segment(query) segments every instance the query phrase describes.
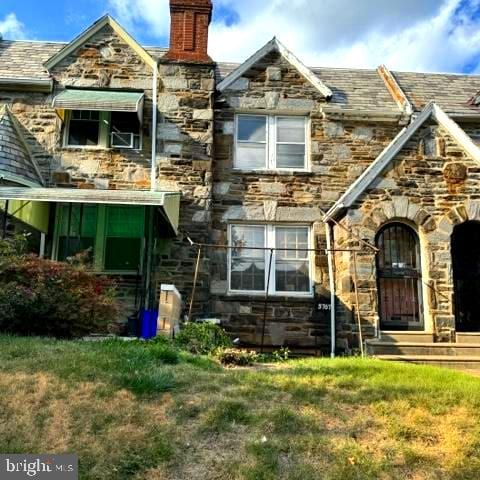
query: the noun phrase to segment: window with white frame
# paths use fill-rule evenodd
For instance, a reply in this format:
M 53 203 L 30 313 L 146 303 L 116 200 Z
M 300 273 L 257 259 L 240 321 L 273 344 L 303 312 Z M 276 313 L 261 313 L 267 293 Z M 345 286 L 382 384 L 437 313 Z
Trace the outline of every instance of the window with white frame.
M 231 248 L 229 258 L 229 271 L 230 291 L 234 293 L 265 293 L 268 284 L 270 295 L 310 295 L 312 291 L 310 270 L 311 266 L 309 247 L 310 243 L 310 228 L 306 226 L 260 225 L 242 225 L 230 225 L 229 238 Z M 270 281 L 268 281 L 268 272 L 271 252 L 273 252 L 270 276 Z
M 67 113 L 66 119 L 67 123 L 65 139 L 65 146 L 72 147 L 95 147 L 106 148 L 141 149 L 141 125 L 138 116 L 136 112 L 104 112 L 85 110 L 72 110 Z
M 246 115 L 236 115 L 236 133 L 235 168 L 247 170 L 274 169 L 297 170 L 307 170 L 307 136 L 308 118 L 303 116 L 284 116 Z

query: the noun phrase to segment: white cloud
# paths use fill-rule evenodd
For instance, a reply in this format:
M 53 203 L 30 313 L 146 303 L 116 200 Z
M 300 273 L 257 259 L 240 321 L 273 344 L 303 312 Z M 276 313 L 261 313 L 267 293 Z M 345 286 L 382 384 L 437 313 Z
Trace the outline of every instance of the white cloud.
M 267 1 L 249 0 L 214 0 L 214 5 L 236 11 L 239 21 L 230 27 L 218 21 L 211 26 L 210 53 L 216 61 L 243 61 L 275 35 L 307 64 L 318 66 L 335 66 L 372 68 L 384 63 L 392 69 L 426 71 L 458 71 L 480 53 L 480 30 L 478 22 L 473 19 L 472 12 L 480 6 L 480 0 L 361 0 L 271 0 Z M 168 0 L 108 0 L 115 14 L 134 34 L 143 21 L 154 35 L 166 37 L 169 29 L 169 17 Z
M 119 20 L 122 25 L 133 33 L 138 33 L 138 23 L 145 23 L 149 30 L 150 35 L 158 37 L 162 37 L 168 34 L 170 23 L 169 0 L 108 0 L 108 5 L 115 17 Z
M 25 38 L 25 31 L 23 23 L 19 21 L 14 13 L 11 13 L 6 15 L 3 19 L 0 19 L 0 34 L 5 38 L 12 39 L 16 39 Z

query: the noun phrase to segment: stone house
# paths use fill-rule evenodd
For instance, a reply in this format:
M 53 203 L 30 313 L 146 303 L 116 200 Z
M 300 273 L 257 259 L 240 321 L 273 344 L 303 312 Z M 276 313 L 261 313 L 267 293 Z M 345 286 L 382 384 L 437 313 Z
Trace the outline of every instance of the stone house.
M 116 328 L 120 332 L 128 317 L 141 309 L 155 309 L 160 284 L 174 284 L 183 296 L 185 312 L 195 318 L 220 318 L 227 331 L 246 345 L 285 346 L 332 353 L 349 352 L 366 338 L 372 351 L 394 342 L 429 345 L 430 351 L 455 343 L 473 345 L 480 329 L 476 292 L 480 287 L 480 192 L 480 151 L 477 145 L 480 134 L 480 80 L 477 76 L 391 72 L 384 66 L 370 70 L 307 67 L 275 37 L 242 64 L 217 63 L 207 55 L 208 31 L 213 6 L 210 0 L 170 0 L 171 34 L 169 49 L 141 46 L 112 17 L 104 16 L 69 43 L 0 40 L 0 196 L 6 225 L 34 232 L 40 254 L 60 261 L 88 249 L 94 271 L 115 276 L 125 308 Z

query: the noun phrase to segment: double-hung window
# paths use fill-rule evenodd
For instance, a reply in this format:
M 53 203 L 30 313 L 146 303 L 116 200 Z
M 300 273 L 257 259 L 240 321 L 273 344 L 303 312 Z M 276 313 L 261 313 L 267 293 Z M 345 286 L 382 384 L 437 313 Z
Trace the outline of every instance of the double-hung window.
M 306 226 L 260 225 L 240 225 L 230 225 L 229 234 L 230 248 L 229 261 L 229 272 L 230 292 L 247 294 L 258 293 L 265 293 L 268 285 L 268 293 L 274 295 L 299 295 L 308 296 L 312 293 L 311 278 L 311 257 L 309 249 L 310 241 L 310 228 Z M 269 280 L 268 274 L 271 251 L 272 257 Z
M 276 169 L 283 170 L 307 170 L 307 140 L 308 118 L 303 116 L 287 116 L 245 115 L 236 115 L 235 168 L 246 170 Z

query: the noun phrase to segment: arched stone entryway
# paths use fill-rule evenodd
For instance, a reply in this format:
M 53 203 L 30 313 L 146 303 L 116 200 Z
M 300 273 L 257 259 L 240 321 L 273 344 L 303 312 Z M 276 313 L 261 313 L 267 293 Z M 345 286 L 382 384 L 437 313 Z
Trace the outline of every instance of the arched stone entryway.
M 480 221 L 467 221 L 454 227 L 451 238 L 451 244 L 452 264 L 454 287 L 454 310 L 456 327 L 456 331 L 461 332 L 480 332 Z
M 424 331 L 424 325 L 422 299 L 422 277 L 420 247 L 418 237 L 415 231 L 405 223 L 393 222 L 384 226 L 377 235 L 376 244 L 378 251 L 376 258 L 378 295 L 380 326 L 381 330 L 406 331 Z

